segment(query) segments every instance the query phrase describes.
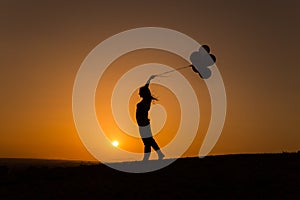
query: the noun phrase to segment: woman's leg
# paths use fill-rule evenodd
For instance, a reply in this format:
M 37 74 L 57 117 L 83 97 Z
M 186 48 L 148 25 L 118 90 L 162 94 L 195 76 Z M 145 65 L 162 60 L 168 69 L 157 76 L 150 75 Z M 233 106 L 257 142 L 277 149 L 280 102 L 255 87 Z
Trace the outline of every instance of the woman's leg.
M 144 156 L 143 161 L 148 160 L 149 160 L 150 155 L 151 151 L 151 141 L 149 139 L 149 134 L 151 138 L 151 132 L 150 125 L 147 126 L 139 126 L 139 131 L 142 138 L 142 140 L 144 144 Z
M 156 152 L 157 152 L 159 159 L 163 159 L 164 155 L 165 156 L 161 151 L 158 145 L 152 136 L 152 132 L 151 129 L 150 124 L 148 125 L 143 127 L 139 126 L 139 131 L 143 141 L 144 145 L 144 159 L 142 160 L 148 160 L 150 156 L 151 151 L 151 147 L 153 147 Z
M 151 145 L 156 152 L 157 152 L 159 159 L 163 159 L 165 156 L 161 151 L 158 145 L 154 139 L 155 138 L 151 137 Z
M 143 160 L 146 161 L 144 160 L 149 160 L 150 155 L 151 151 L 151 146 L 149 145 L 145 145 L 144 148 L 144 156 Z

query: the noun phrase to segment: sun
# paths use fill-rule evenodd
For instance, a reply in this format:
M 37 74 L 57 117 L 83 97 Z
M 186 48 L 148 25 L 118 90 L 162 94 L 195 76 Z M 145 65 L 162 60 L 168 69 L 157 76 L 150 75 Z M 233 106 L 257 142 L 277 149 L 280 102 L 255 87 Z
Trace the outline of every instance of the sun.
M 119 144 L 119 142 L 115 140 L 112 142 L 113 147 L 114 145 L 116 148 Z

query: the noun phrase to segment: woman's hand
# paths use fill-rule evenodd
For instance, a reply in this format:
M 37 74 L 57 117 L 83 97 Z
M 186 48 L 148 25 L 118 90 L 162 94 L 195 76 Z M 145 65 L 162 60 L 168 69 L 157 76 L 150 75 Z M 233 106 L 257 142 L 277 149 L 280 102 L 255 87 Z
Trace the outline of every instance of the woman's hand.
M 151 75 L 147 82 L 147 84 L 150 84 L 150 81 L 156 77 L 158 75 Z

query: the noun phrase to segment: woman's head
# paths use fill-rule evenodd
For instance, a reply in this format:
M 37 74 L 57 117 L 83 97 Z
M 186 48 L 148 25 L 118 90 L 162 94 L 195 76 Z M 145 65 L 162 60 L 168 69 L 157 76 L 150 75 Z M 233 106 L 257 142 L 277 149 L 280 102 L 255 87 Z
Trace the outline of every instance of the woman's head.
M 157 100 L 157 98 L 153 97 L 150 91 L 150 90 L 146 84 L 145 86 L 144 86 L 139 89 L 139 93 L 140 97 L 144 98 L 142 99 Z

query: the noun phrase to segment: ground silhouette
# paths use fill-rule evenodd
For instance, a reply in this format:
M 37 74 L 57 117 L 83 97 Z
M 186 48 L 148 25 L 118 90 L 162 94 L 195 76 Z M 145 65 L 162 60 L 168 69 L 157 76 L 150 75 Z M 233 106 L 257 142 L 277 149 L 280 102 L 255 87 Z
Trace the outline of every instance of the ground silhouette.
M 268 154 L 209 156 L 202 159 L 196 158 L 182 158 L 177 160 L 166 168 L 153 172 L 141 174 L 133 174 L 120 172 L 110 168 L 105 165 L 96 163 L 58 161 L 5 159 L 0 159 L 0 199 L 104 199 L 299 199 L 300 193 L 300 157 L 299 153 L 284 153 L 280 154 Z

